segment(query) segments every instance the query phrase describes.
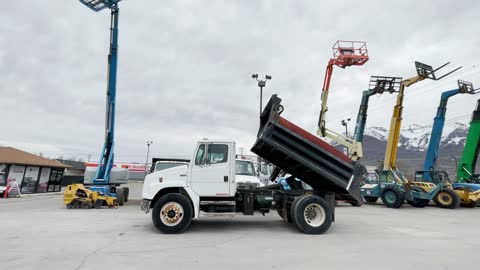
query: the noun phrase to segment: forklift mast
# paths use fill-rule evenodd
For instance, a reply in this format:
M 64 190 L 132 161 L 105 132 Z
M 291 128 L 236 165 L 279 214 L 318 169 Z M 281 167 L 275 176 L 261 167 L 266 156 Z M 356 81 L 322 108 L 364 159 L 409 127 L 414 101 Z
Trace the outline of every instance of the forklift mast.
M 357 116 L 355 128 L 353 138 L 356 142 L 362 142 L 367 118 L 367 114 L 369 99 L 372 96 L 376 94 L 382 94 L 385 92 L 393 93 L 398 91 L 398 86 L 400 85 L 402 78 L 396 77 L 372 76 L 370 80 L 369 90 L 363 91 L 361 103 L 359 109 Z
M 80 2 L 96 12 L 108 8 L 111 12 L 110 41 L 108 61 L 106 100 L 105 131 L 105 141 L 98 164 L 97 170 L 93 182 L 94 185 L 108 185 L 110 182 L 110 172 L 113 166 L 114 160 L 114 134 L 115 112 L 116 89 L 117 67 L 118 43 L 118 21 L 119 13 L 118 2 L 121 0 L 80 0 Z
M 324 80 L 321 97 L 321 109 L 319 117 L 317 134 L 323 137 L 327 137 L 349 148 L 352 155 L 352 159 L 356 160 L 362 156 L 362 151 L 361 144 L 341 134 L 328 130 L 325 126 L 325 115 L 328 110 L 327 103 L 330 84 L 333 67 L 336 66 L 343 68 L 350 66 L 361 66 L 369 60 L 367 47 L 365 42 L 353 41 L 337 41 L 332 48 L 333 50 L 333 58 L 330 59 L 327 65 Z
M 430 171 L 436 171 L 437 169 L 436 163 L 438 158 L 438 152 L 441 140 L 441 138 L 445 122 L 445 117 L 449 98 L 458 94 L 474 94 L 474 91 L 472 83 L 460 80 L 458 80 L 458 88 L 452 90 L 446 91 L 441 94 L 441 98 L 433 124 L 429 142 L 429 145 L 427 149 L 423 167 L 423 180 L 425 181 L 432 182 Z
M 473 113 L 465 144 L 461 158 L 460 162 L 458 163 L 457 174 L 457 182 L 471 182 L 470 180 L 473 180 L 475 169 L 476 163 L 479 155 L 480 149 L 480 98 L 477 102 L 476 108 Z M 476 180 L 472 182 L 478 182 L 478 180 Z
M 419 62 L 415 62 L 417 72 L 417 76 L 407 79 L 402 81 L 394 108 L 391 120 L 387 144 L 385 154 L 383 168 L 385 170 L 397 170 L 396 165 L 396 157 L 401 125 L 403 110 L 403 104 L 404 94 L 405 88 L 410 86 L 418 82 L 422 81 L 426 79 L 439 80 L 445 77 L 461 68 L 461 67 L 455 69 L 438 78 L 435 76 L 435 72 L 439 70 L 449 64 L 449 62 L 445 64 L 434 70 L 431 66 Z

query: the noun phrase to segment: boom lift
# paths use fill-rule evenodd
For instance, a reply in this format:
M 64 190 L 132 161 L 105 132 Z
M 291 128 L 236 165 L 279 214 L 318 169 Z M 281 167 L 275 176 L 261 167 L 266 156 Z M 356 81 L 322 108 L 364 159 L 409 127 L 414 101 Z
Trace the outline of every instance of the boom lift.
M 460 93 L 461 94 L 475 94 L 472 83 L 460 80 L 458 82 L 458 89 L 450 90 L 442 93 L 440 104 L 437 110 L 437 114 L 434 120 L 429 145 L 424 162 L 423 171 L 417 171 L 415 174 L 415 181 L 431 182 L 441 186 L 443 182 L 451 183 L 447 173 L 447 172 L 438 170 L 436 164 L 438 157 L 438 151 L 445 120 L 446 109 L 449 98 Z M 469 183 L 454 183 L 451 185 L 460 201 L 460 205 L 464 207 L 474 207 L 480 199 L 480 185 Z M 441 206 L 450 204 L 449 203 L 454 197 L 442 192 L 440 196 L 433 197 L 436 204 Z M 472 149 L 466 143 L 466 149 Z
M 383 202 L 387 207 L 396 208 L 401 207 L 406 199 L 409 204 L 415 207 L 424 207 L 433 199 L 439 196 L 449 196 L 450 200 L 445 200 L 446 203 L 439 206 L 453 208 L 458 207 L 459 199 L 449 183 L 443 183 L 437 186 L 433 183 L 417 182 L 412 182 L 405 178 L 401 171 L 396 168 L 396 153 L 399 139 L 403 108 L 403 101 L 405 88 L 426 79 L 439 80 L 461 68 L 455 69 L 438 78 L 434 73 L 450 63 L 447 63 L 434 70 L 431 66 L 419 62 L 415 62 L 417 72 L 417 76 L 402 81 L 397 98 L 396 104 L 393 111 L 383 167 L 383 170 L 379 171 L 379 183 L 373 184 L 365 184 L 362 188 L 362 195 L 367 202 L 376 202 L 380 196 Z
M 477 102 L 476 108 L 473 113 L 464 148 L 460 162 L 458 163 L 457 172 L 457 182 L 464 183 L 473 183 L 480 184 L 479 176 L 474 174 L 477 160 L 479 155 L 480 149 L 480 98 Z
M 475 168 L 480 150 L 480 98 L 477 102 L 475 112 L 474 110 L 462 156 L 457 168 L 457 182 L 452 184 L 453 187 L 461 199 L 462 201 L 462 206 L 471 207 L 475 207 L 480 200 L 480 179 L 478 174 L 475 174 Z
M 436 164 L 438 157 L 438 152 L 441 140 L 441 138 L 445 122 L 445 117 L 447 109 L 448 99 L 458 94 L 474 94 L 472 83 L 460 80 L 458 80 L 458 88 L 446 91 L 441 94 L 441 98 L 433 124 L 428 147 L 427 149 L 423 166 L 423 171 L 416 171 L 416 178 L 420 175 L 423 182 L 432 182 L 436 184 L 440 183 L 446 180 L 446 173 L 438 171 Z
M 88 187 L 89 190 L 104 195 L 115 197 L 119 205 L 123 205 L 123 202 L 128 200 L 128 187 L 121 188 L 119 184 L 126 183 L 126 179 L 111 179 L 111 172 L 114 162 L 114 133 L 115 111 L 117 65 L 118 43 L 118 24 L 119 10 L 118 3 L 122 0 L 80 0 L 80 2 L 92 10 L 96 12 L 109 8 L 111 12 L 110 43 L 108 61 L 107 90 L 105 125 L 105 140 L 95 176 L 92 180 L 93 185 Z M 80 201 L 80 197 L 75 197 L 64 201 L 67 206 L 75 201 Z M 88 193 L 83 186 L 82 187 L 72 188 L 68 190 L 81 190 L 81 193 Z M 93 205 L 98 205 L 98 203 L 93 202 Z M 104 200 L 108 205 L 108 200 Z
M 366 124 L 368 105 L 370 97 L 376 94 L 382 94 L 385 92 L 393 93 L 398 92 L 398 88 L 403 78 L 396 77 L 371 76 L 369 86 L 369 90 L 363 91 L 361 103 L 357 116 L 355 128 L 353 138 L 356 142 L 362 143 L 363 139 L 364 132 Z
M 321 109 L 319 117 L 317 134 L 322 137 L 326 137 L 348 148 L 353 160 L 357 160 L 363 156 L 361 143 L 339 133 L 333 131 L 325 127 L 325 115 L 328 110 L 327 104 L 330 82 L 334 65 L 343 68 L 350 66 L 361 66 L 367 62 L 369 58 L 368 55 L 368 51 L 365 42 L 353 41 L 337 41 L 333 47 L 333 57 L 328 62 L 325 74 L 321 97 Z

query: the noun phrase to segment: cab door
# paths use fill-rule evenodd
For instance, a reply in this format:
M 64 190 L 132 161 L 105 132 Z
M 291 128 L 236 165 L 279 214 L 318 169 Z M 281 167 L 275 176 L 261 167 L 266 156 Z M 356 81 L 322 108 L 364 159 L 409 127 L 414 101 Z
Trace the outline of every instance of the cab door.
M 230 152 L 232 151 L 228 144 L 216 143 L 202 143 L 197 146 L 196 155 L 191 167 L 190 187 L 200 196 L 224 196 L 226 197 L 233 196 L 230 185 L 233 185 L 231 162 Z

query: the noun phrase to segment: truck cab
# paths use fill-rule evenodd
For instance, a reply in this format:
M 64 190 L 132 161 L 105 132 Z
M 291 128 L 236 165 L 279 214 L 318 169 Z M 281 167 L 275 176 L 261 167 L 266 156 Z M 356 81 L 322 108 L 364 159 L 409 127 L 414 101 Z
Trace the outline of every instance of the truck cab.
M 256 172 L 254 163 L 252 161 L 240 159 L 236 159 L 236 176 L 237 190 L 239 187 L 250 188 L 256 188 L 264 186 L 259 177 L 258 177 Z
M 193 157 L 189 163 L 183 166 L 179 166 L 155 172 L 146 176 L 144 184 L 143 193 L 143 198 L 154 200 L 155 193 L 161 189 L 174 186 L 188 189 L 189 195 L 199 200 L 200 197 L 208 197 L 213 196 L 223 198 L 233 197 L 235 195 L 236 185 L 235 179 L 236 173 L 235 166 L 236 162 L 235 155 L 235 142 L 231 141 L 217 141 L 201 140 L 196 145 Z M 195 209 L 195 217 L 198 217 L 198 209 Z

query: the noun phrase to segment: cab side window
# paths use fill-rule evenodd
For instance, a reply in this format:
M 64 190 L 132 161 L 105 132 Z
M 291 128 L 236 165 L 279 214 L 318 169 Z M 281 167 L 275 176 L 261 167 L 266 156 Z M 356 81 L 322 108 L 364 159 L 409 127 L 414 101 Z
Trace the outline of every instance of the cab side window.
M 213 164 L 226 163 L 228 160 L 228 146 L 223 144 L 210 144 L 208 147 L 208 158 L 209 164 Z
M 195 160 L 195 165 L 203 165 L 204 163 L 205 148 L 205 144 L 201 144 L 198 149 L 197 152 Z

